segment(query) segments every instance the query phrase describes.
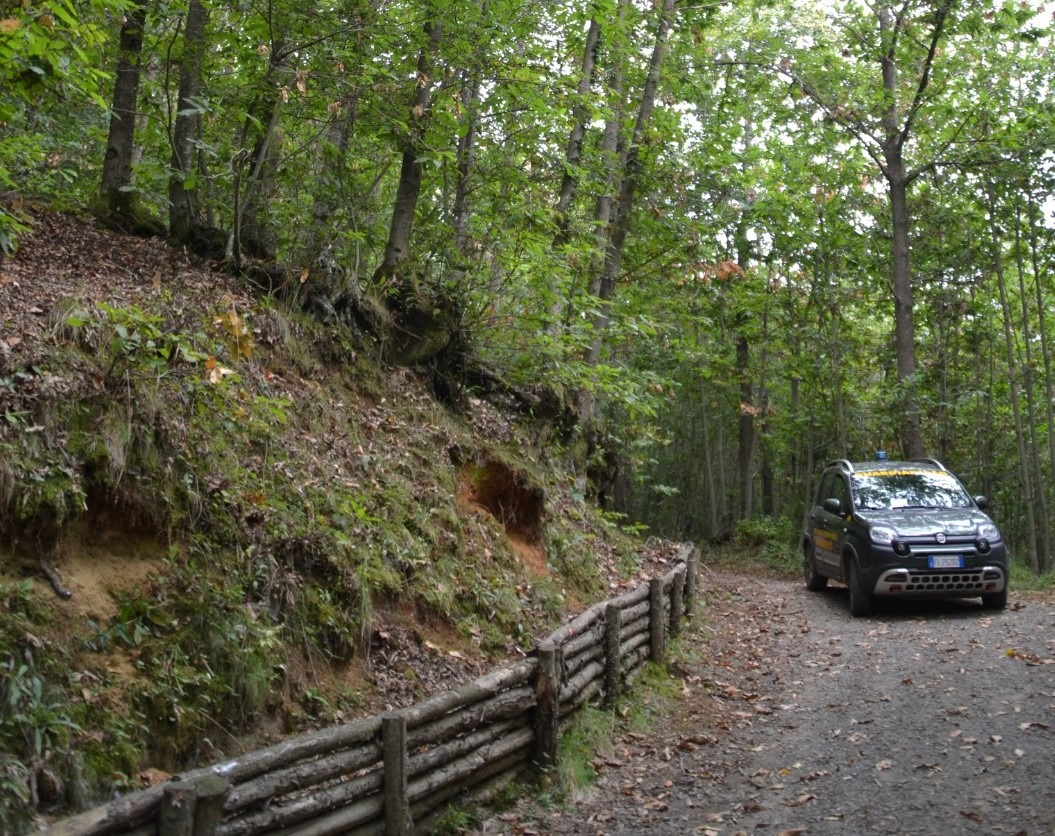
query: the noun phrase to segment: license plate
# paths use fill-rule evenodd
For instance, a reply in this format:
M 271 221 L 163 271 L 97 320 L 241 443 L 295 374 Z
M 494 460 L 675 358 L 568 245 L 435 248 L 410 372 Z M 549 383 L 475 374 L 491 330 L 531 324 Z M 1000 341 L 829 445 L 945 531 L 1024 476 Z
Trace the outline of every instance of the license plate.
M 942 555 L 938 556 L 930 556 L 928 560 L 929 564 L 929 568 L 935 569 L 946 568 L 963 568 L 964 562 L 962 555 Z

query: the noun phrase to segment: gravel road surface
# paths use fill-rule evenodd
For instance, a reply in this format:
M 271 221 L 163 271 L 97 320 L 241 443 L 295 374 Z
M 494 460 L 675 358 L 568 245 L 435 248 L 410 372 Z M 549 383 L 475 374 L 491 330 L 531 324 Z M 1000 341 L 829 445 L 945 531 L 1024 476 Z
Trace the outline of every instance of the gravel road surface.
M 977 600 L 881 604 L 872 618 L 854 619 L 848 613 L 846 589 L 834 585 L 822 593 L 808 593 L 801 583 L 708 572 L 708 602 L 689 631 L 693 660 L 678 664 L 685 690 L 672 715 L 647 735 L 621 734 L 613 751 L 597 759 L 598 785 L 571 806 L 546 807 L 531 799 L 482 825 L 482 832 L 493 834 L 804 834 L 1020 834 L 1055 835 L 1055 595 L 1013 592 L 1006 611 L 984 611 Z

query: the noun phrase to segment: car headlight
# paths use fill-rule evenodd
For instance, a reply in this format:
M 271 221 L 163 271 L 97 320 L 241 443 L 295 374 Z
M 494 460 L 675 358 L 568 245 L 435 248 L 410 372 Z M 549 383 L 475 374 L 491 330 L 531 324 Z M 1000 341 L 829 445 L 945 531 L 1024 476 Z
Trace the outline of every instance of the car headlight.
M 870 537 L 873 542 L 886 545 L 891 545 L 898 533 L 892 528 L 884 526 L 876 526 L 870 529 Z
M 990 524 L 982 524 L 978 526 L 978 533 L 979 537 L 992 541 L 999 540 L 1000 536 L 998 528 L 994 524 L 988 523 Z

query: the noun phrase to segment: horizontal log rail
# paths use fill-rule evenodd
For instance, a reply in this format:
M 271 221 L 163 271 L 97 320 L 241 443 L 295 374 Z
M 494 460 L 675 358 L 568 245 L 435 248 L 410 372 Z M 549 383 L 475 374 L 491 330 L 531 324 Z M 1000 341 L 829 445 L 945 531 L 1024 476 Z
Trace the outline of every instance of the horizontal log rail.
M 512 780 L 556 765 L 560 727 L 591 702 L 610 708 L 650 661 L 662 660 L 668 637 L 678 636 L 682 619 L 695 610 L 699 551 L 686 544 L 675 558 L 672 570 L 617 597 L 591 606 L 539 643 L 528 658 L 407 708 L 302 735 L 235 759 L 175 776 L 167 783 L 131 794 L 59 822 L 44 832 L 52 836 L 251 836 L 263 832 L 307 836 L 334 834 L 409 834 L 427 832 L 448 803 L 490 799 Z

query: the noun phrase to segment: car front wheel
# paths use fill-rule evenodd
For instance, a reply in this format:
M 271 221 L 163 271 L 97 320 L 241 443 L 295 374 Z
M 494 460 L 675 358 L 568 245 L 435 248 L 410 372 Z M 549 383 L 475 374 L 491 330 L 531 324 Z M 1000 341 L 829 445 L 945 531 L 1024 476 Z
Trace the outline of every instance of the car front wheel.
M 873 610 L 873 596 L 865 590 L 860 576 L 860 572 L 854 560 L 850 559 L 848 563 L 848 572 L 847 583 L 849 590 L 849 606 L 852 617 L 861 617 L 870 615 Z
M 817 571 L 814 547 L 810 546 L 805 550 L 804 559 L 804 575 L 805 585 L 808 590 L 816 592 L 824 590 L 828 582 L 828 578 Z

